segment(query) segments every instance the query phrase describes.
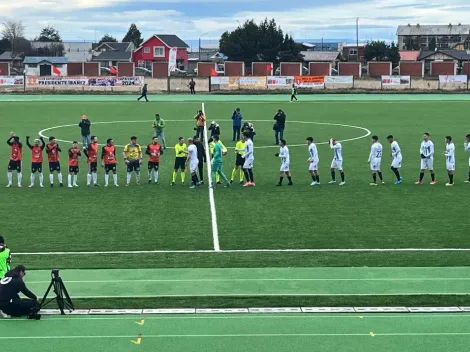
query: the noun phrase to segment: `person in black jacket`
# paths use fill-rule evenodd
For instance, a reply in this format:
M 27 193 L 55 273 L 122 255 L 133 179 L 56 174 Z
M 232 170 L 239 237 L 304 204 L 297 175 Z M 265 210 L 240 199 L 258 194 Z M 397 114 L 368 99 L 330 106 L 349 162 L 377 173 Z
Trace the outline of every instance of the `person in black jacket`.
M 145 83 L 141 90 L 141 96 L 136 100 L 140 101 L 143 98 L 145 98 L 146 102 L 150 102 L 149 101 L 147 97 L 148 89 L 148 85 L 146 84 Z
M 284 132 L 286 119 L 286 115 L 284 111 L 280 108 L 274 117 L 275 122 L 276 121 L 273 127 L 273 129 L 275 132 L 275 144 L 279 146 L 279 141 L 280 139 L 284 139 Z
M 203 178 L 204 180 L 204 163 L 206 163 L 206 153 L 203 145 L 200 140 L 196 135 L 193 139 L 197 149 L 198 158 L 199 162 L 198 167 L 200 184 L 203 185 L 204 183 Z
M 220 136 L 220 126 L 214 121 L 213 120 L 211 124 L 208 128 L 208 129 L 211 133 L 210 136 L 211 138 L 216 135 L 219 136 Z
M 40 315 L 37 314 L 41 308 L 36 295 L 29 290 L 27 288 L 22 278 L 26 275 L 26 269 L 23 265 L 19 265 L 8 272 L 0 282 L 0 309 L 3 313 L 2 316 L 7 315 L 17 317 L 28 315 L 28 318 L 35 319 L 39 319 Z M 20 299 L 19 294 L 20 292 L 29 299 Z
M 85 149 L 86 148 L 91 144 L 91 122 L 87 117 L 86 115 L 82 115 L 80 123 L 77 125 L 81 128 L 82 144 Z

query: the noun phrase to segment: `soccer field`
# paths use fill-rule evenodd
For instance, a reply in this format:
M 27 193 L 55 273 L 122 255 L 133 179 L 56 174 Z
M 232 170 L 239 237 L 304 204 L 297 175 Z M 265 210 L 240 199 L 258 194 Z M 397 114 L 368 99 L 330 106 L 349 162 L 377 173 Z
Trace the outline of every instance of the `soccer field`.
M 73 140 L 81 140 L 78 125 L 81 114 L 87 114 L 92 122 L 92 132 L 103 143 L 109 138 L 113 138 L 120 152 L 133 134 L 144 147 L 151 141 L 153 116 L 158 113 L 167 121 L 166 139 L 169 146 L 174 146 L 180 136 L 187 138 L 194 135 L 194 115 L 204 102 L 208 121 L 216 120 L 221 125 L 221 139 L 230 150 L 224 161 L 224 172 L 230 176 L 235 159 L 231 137 L 231 112 L 240 107 L 246 121 L 252 121 L 256 127 L 254 172 L 257 187 L 243 188 L 236 181 L 231 189 L 217 188 L 214 193 L 215 214 L 211 212 L 208 187 L 189 190 L 190 174 L 186 173 L 186 185 L 170 186 L 174 159 L 174 150 L 169 148 L 161 158 L 159 185 L 148 184 L 125 186 L 125 167 L 121 156 L 118 167 L 121 187 L 86 188 L 86 157 L 80 162 L 79 189 L 49 188 L 48 169 L 44 170 L 45 188 L 28 188 L 30 171 L 30 150 L 25 146 L 23 152 L 23 189 L 0 187 L 2 221 L 0 230 L 15 255 L 13 265 L 21 262 L 33 269 L 150 268 L 357 266 L 470 266 L 469 207 L 470 185 L 462 182 L 468 178 L 469 155 L 464 150 L 464 136 L 470 132 L 468 120 L 469 101 L 425 97 L 420 100 L 408 100 L 406 96 L 376 99 L 373 95 L 358 100 L 309 96 L 300 96 L 300 102 L 289 104 L 284 97 L 248 97 L 200 96 L 189 102 L 183 97 L 156 97 L 151 103 L 136 103 L 132 97 L 52 97 L 53 101 L 43 101 L 37 97 L 14 97 L 15 102 L 1 102 L 0 129 L 6 141 L 9 131 L 15 131 L 24 144 L 27 136 L 56 136 L 63 151 L 61 160 L 65 180 L 68 148 Z M 280 161 L 274 155 L 279 149 L 274 145 L 273 116 L 280 107 L 287 113 L 286 139 L 290 150 L 294 187 L 274 187 L 279 180 Z M 430 185 L 428 173 L 424 185 L 415 186 L 420 166 L 419 146 L 424 132 L 429 132 L 436 146 L 435 165 L 437 185 Z M 370 135 L 378 135 L 384 147 L 382 166 L 386 184 L 370 188 L 371 177 L 367 161 L 371 144 Z M 329 169 L 333 154 L 326 142 L 332 137 L 342 141 L 346 186 L 330 185 Z M 390 166 L 390 146 L 385 137 L 390 134 L 395 136 L 402 150 L 404 183 L 396 186 Z M 443 154 L 446 134 L 453 136 L 456 147 L 456 187 L 445 187 L 447 176 Z M 307 164 L 308 153 L 305 138 L 312 135 L 318 145 L 321 186 L 312 187 Z M 6 167 L 9 158 L 9 148 L 5 143 L 0 156 L 6 166 L 0 182 L 6 186 Z M 104 184 L 104 173 L 100 168 L 99 183 Z M 213 251 L 216 239 L 220 246 L 221 252 Z M 145 161 L 143 171 L 144 181 L 147 173 Z M 135 252 L 126 255 L 114 252 Z

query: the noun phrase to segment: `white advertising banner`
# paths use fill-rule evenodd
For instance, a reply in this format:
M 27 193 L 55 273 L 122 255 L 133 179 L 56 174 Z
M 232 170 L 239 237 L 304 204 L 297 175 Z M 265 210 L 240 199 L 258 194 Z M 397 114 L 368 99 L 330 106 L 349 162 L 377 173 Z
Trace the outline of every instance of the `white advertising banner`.
M 93 77 L 70 77 L 48 76 L 40 77 L 42 76 L 31 76 L 27 78 L 27 86 L 80 86 L 111 86 L 115 87 L 124 86 L 142 86 L 145 78 L 141 76 L 131 77 L 119 77 L 111 76 L 107 77 L 103 76 Z
M 267 85 L 270 86 L 292 86 L 292 85 L 294 82 L 294 76 L 268 76 L 267 79 Z
M 226 76 L 214 76 L 216 77 L 211 77 L 211 84 L 214 85 L 229 85 L 230 81 L 230 77 Z
M 24 76 L 0 76 L 0 86 L 9 86 L 20 85 L 24 85 Z
M 382 76 L 381 81 L 382 79 L 382 85 L 385 86 L 402 86 L 407 85 L 409 86 L 411 81 L 411 77 L 409 76 Z
M 354 77 L 352 76 L 326 76 L 325 79 L 325 83 L 332 84 L 353 84 L 354 82 Z
M 439 78 L 440 83 L 467 83 L 467 79 L 468 79 L 467 75 L 440 75 Z
M 168 71 L 168 75 L 170 75 L 170 73 L 175 71 L 176 70 L 177 58 L 177 49 L 176 47 L 172 47 L 169 51 L 169 58 Z

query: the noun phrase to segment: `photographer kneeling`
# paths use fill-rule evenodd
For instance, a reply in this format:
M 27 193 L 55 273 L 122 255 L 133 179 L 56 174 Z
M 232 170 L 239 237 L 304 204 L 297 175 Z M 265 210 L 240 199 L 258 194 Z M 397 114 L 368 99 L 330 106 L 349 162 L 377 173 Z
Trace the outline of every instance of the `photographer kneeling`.
M 28 319 L 40 319 L 40 315 L 36 313 L 40 312 L 40 305 L 35 294 L 28 290 L 22 278 L 26 275 L 26 268 L 22 265 L 20 265 L 6 273 L 6 275 L 0 281 L 0 310 L 6 315 L 17 317 L 28 315 Z M 20 292 L 30 299 L 20 299 L 19 292 Z

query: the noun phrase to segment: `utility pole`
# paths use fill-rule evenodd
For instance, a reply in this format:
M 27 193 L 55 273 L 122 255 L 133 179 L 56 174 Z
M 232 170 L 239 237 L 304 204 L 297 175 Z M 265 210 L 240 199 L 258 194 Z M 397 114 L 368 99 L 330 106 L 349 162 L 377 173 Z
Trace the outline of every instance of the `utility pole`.
M 357 60 L 359 63 L 360 58 L 359 57 L 359 18 L 356 18 L 356 37 L 357 53 Z

